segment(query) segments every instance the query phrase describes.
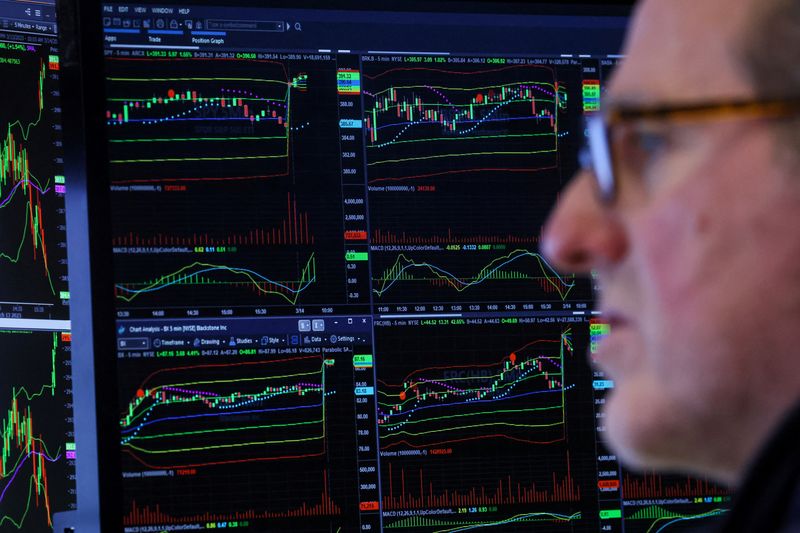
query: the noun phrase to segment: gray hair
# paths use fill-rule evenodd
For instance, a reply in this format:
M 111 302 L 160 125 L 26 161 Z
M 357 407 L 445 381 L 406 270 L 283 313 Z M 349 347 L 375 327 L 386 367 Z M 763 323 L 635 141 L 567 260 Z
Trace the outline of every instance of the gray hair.
M 741 54 L 743 59 L 745 72 L 749 77 L 758 95 L 766 98 L 785 97 L 800 98 L 800 66 L 797 61 L 800 57 L 800 0 L 757 0 L 753 5 L 748 32 L 742 43 Z M 796 158 L 800 159 L 800 120 L 793 120 L 787 123 L 783 121 L 775 132 L 783 139 L 790 151 Z

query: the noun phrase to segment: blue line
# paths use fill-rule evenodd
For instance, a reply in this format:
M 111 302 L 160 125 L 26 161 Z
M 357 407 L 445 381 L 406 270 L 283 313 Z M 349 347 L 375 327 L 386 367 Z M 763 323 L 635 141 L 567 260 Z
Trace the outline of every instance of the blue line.
M 0 502 L 2 501 L 15 478 L 27 460 L 33 455 L 42 456 L 49 462 L 53 463 L 59 460 L 61 456 L 60 454 L 54 458 L 50 458 L 45 454 L 41 452 L 34 452 L 32 451 L 27 454 L 25 458 L 21 461 L 19 463 L 13 474 L 7 482 L 5 487 L 0 495 Z
M 521 398 L 537 394 L 552 393 L 559 393 L 563 392 L 562 389 L 551 389 L 553 390 L 535 391 L 514 396 L 508 396 L 496 399 L 488 399 L 476 400 L 472 402 L 469 402 L 470 405 L 482 403 L 489 403 Z M 465 405 L 465 402 L 458 402 L 456 403 L 431 405 L 413 409 L 408 411 L 404 411 L 398 412 L 393 415 L 389 414 L 388 417 L 394 416 L 409 415 L 417 411 L 434 408 L 439 408 L 453 406 L 461 406 Z M 564 391 L 571 387 L 564 387 Z
M 573 517 L 554 513 L 544 513 L 540 512 L 538 513 L 531 513 L 518 517 L 514 517 L 504 520 L 492 523 L 477 524 L 453 530 L 451 530 L 451 533 L 481 528 L 501 526 L 501 525 L 510 524 L 534 517 L 539 516 L 551 516 L 568 521 Z
M 194 31 L 193 30 L 192 35 L 205 36 L 226 36 L 228 32 L 220 31 Z
M 182 35 L 184 34 L 183 30 L 151 30 L 147 30 L 149 34 L 158 35 Z
M 105 28 L 104 33 L 130 34 L 139 34 L 141 30 L 137 29 L 128 29 L 110 28 Z
M 193 415 L 167 417 L 140 424 L 134 427 L 121 431 L 122 434 L 133 432 L 150 425 L 166 421 L 177 420 L 182 420 L 207 417 L 218 417 L 235 415 L 272 412 L 323 407 L 321 402 L 318 404 L 302 406 L 255 410 L 236 411 L 219 413 L 212 413 Z M 157 406 L 157 404 L 151 407 Z

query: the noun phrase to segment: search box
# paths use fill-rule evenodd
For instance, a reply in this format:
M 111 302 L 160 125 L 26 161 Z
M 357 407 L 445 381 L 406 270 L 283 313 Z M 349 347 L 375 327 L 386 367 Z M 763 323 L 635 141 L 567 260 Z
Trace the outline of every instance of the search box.
M 207 21 L 206 29 L 211 30 L 242 31 L 269 32 L 282 32 L 286 31 L 286 24 L 282 21 L 261 21 L 239 20 L 227 20 L 211 19 Z

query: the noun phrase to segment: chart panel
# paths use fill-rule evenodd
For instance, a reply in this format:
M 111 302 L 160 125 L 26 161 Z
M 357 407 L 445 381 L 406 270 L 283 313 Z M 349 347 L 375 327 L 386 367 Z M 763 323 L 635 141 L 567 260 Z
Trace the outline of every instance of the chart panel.
M 0 425 L 2 429 L 0 473 L 0 531 L 51 532 L 53 523 L 53 514 L 74 509 L 76 505 L 74 467 L 76 452 L 72 424 L 71 337 L 69 332 L 15 331 L 2 330 L 0 334 L 0 364 L 4 370 L 0 379 Z
M 430 532 L 449 527 L 496 527 L 503 531 L 525 531 L 537 526 L 592 531 L 595 505 L 592 496 L 593 446 L 584 446 L 576 437 L 592 427 L 591 406 L 583 387 L 589 378 L 588 369 L 575 352 L 575 337 L 572 325 L 510 321 L 474 320 L 442 320 L 437 324 L 391 325 L 377 329 L 378 391 L 378 412 L 385 528 Z M 585 335 L 578 335 L 578 343 L 585 343 Z
M 67 282 L 66 235 L 64 201 L 66 188 L 61 151 L 59 59 L 54 37 L 20 39 L 17 33 L 11 40 L 0 42 L 0 79 L 15 81 L 2 84 L 0 112 L 0 134 L 2 141 L 0 156 L 0 279 L 9 281 L 0 284 L 0 315 L 9 318 L 43 318 L 64 319 L 68 317 L 69 292 Z M 5 34 L 0 29 L 0 40 Z

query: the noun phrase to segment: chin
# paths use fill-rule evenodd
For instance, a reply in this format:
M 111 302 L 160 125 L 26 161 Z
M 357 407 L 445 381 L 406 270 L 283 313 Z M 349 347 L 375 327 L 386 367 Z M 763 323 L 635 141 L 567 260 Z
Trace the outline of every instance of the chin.
M 669 401 L 667 392 L 660 387 L 656 380 L 641 378 L 620 382 L 607 399 L 604 411 L 605 415 L 607 444 L 626 467 L 636 469 L 683 470 L 692 469 L 690 464 L 693 454 L 689 451 L 690 447 L 685 430 L 686 424 L 685 411 L 678 405 Z

